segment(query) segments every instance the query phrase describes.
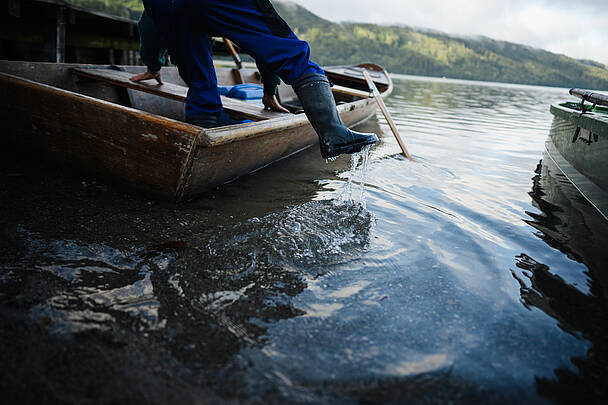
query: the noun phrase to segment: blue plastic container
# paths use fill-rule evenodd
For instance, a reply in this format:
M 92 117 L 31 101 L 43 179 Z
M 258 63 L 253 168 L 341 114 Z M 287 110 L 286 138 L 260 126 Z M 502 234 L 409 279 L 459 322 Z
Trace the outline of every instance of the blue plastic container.
M 247 83 L 245 84 L 240 84 L 232 86 L 219 86 L 219 91 L 221 95 L 226 96 L 232 98 L 243 100 L 261 100 L 263 97 L 263 86 L 258 84 Z
M 250 102 L 261 102 L 263 95 L 263 85 L 247 83 L 231 86 L 219 86 L 219 91 L 221 95 Z M 221 126 L 252 122 L 251 120 L 245 120 L 239 121 L 231 119 L 224 111 L 218 119 L 218 124 Z
M 244 100 L 259 100 L 263 98 L 263 86 L 258 84 L 240 84 L 232 87 L 232 88 L 228 93 L 228 97 Z

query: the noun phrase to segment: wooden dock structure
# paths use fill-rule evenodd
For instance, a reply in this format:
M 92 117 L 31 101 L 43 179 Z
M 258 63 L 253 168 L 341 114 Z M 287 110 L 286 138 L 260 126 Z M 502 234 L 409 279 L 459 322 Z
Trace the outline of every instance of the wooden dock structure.
M 5 60 L 38 61 L 64 63 L 102 63 L 132 65 L 138 63 L 139 38 L 136 21 L 123 17 L 115 16 L 77 6 L 61 0 L 2 0 L 3 6 L 0 12 L 0 59 Z
M 116 16 L 82 7 L 60 0 L 0 0 L 3 4 L 0 8 L 0 60 L 66 63 L 123 65 L 141 65 L 139 54 L 139 35 L 137 27 L 137 21 L 126 17 Z M 214 56 L 220 56 L 232 60 L 230 52 L 222 38 L 214 38 L 213 49 Z M 244 56 L 246 61 L 251 62 L 251 58 Z

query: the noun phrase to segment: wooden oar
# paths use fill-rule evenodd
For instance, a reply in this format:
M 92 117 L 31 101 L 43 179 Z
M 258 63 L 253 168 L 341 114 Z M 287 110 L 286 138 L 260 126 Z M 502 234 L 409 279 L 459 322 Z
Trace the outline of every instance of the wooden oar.
M 410 160 L 414 161 L 414 160 L 406 149 L 405 144 L 401 138 L 395 125 L 385 105 L 381 95 L 373 81 L 367 71 L 363 68 L 362 72 L 365 79 L 377 103 L 388 123 L 401 149 L 404 156 Z
M 235 76 L 236 81 L 240 84 L 244 83 L 242 75 L 240 71 L 242 68 L 242 61 L 240 57 L 236 51 L 231 41 L 227 38 L 223 38 L 224 43 L 226 47 L 227 47 L 233 58 L 238 69 L 232 69 Z

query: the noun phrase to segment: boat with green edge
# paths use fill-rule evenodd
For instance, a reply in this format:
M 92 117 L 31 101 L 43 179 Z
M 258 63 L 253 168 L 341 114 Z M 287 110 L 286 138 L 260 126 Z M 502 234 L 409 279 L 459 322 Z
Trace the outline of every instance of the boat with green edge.
M 608 95 L 580 89 L 571 89 L 570 94 L 581 99 L 581 102 L 567 102 L 550 106 L 550 110 L 553 116 L 552 126 L 546 144 L 546 151 L 548 156 L 568 179 L 574 184 L 585 198 L 608 220 Z

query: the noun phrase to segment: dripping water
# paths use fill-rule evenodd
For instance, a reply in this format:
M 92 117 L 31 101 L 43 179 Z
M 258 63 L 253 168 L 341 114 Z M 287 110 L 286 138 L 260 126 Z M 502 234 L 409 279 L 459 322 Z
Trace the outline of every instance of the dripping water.
M 365 208 L 365 202 L 364 195 L 367 171 L 369 163 L 369 157 L 370 145 L 363 148 L 360 152 L 351 155 L 350 167 L 346 183 L 340 193 L 338 200 L 343 201 L 349 201 L 360 204 Z M 358 198 L 353 198 L 353 183 L 359 182 Z

